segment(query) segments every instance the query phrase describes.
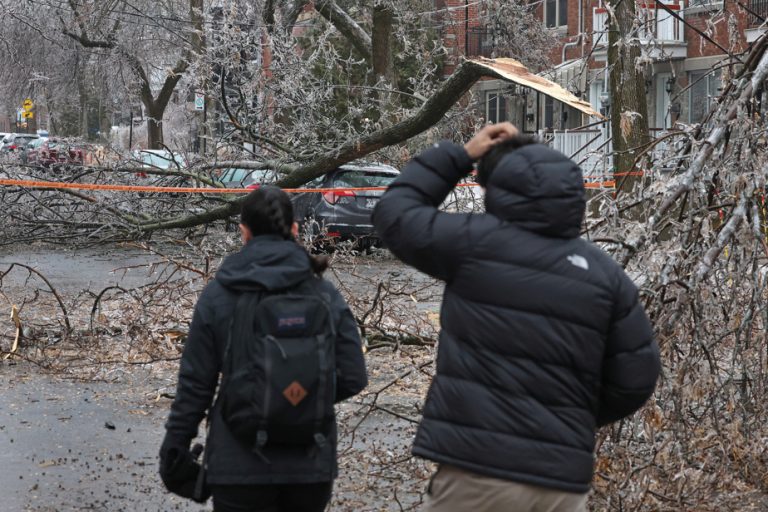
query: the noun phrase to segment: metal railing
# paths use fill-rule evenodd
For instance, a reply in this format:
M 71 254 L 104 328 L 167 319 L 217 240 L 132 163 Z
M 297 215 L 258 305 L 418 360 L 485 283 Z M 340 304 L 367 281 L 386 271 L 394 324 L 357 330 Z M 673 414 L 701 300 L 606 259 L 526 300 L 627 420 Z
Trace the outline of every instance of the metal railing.
M 576 130 L 572 131 L 566 130 L 556 130 L 551 135 L 550 145 L 579 164 L 582 169 L 585 179 L 601 179 L 612 170 L 612 146 L 610 141 L 606 141 L 604 131 L 600 129 L 590 129 L 588 130 Z
M 488 58 L 492 57 L 494 48 L 493 35 L 491 31 L 483 27 L 470 27 L 467 32 L 467 47 L 466 49 L 468 57 L 476 57 L 480 56 Z
M 612 140 L 606 137 L 606 130 L 598 128 L 591 129 L 559 130 L 541 134 L 550 146 L 569 157 L 581 167 L 585 179 L 589 181 L 601 181 L 612 179 L 613 173 Z M 657 170 L 664 172 L 670 170 L 669 165 L 664 159 L 670 148 L 669 144 L 674 143 L 667 140 L 663 140 L 656 144 L 651 152 L 651 157 L 657 164 Z M 659 139 L 670 133 L 668 129 L 652 128 L 649 131 L 652 139 Z

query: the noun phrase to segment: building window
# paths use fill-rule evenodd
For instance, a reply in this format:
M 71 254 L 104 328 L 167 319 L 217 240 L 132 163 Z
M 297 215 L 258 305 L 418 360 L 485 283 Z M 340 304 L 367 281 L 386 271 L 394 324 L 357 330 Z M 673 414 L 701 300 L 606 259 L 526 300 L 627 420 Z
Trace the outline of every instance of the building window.
M 544 128 L 550 130 L 554 129 L 554 99 L 549 96 L 545 96 L 544 101 Z
M 507 120 L 507 100 L 497 91 L 486 93 L 486 121 L 490 123 L 497 123 Z
M 484 27 L 469 27 L 467 35 L 467 47 L 466 51 L 468 56 L 481 56 L 491 58 L 495 47 L 493 33 L 488 29 Z
M 567 26 L 567 7 L 568 3 L 567 0 L 544 0 L 544 19 L 546 27 L 550 28 L 565 27 Z
M 689 72 L 689 84 L 691 84 L 689 91 L 689 122 L 694 123 L 701 123 L 708 112 L 710 107 L 713 103 L 720 93 L 721 81 L 721 74 L 720 70 L 713 72 L 706 70 Z
M 748 17 L 749 25 L 753 27 L 762 25 L 768 15 L 768 2 L 765 0 L 750 0 L 749 5 L 751 13 Z

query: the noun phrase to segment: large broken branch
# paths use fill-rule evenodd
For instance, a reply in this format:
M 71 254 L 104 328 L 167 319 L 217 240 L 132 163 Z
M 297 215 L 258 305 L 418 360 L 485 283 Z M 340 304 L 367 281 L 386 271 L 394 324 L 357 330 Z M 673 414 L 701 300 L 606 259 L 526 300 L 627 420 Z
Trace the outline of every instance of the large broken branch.
M 482 76 L 497 76 L 488 68 L 466 60 L 454 72 L 413 116 L 387 128 L 351 140 L 334 151 L 321 155 L 306 165 L 300 167 L 275 183 L 282 187 L 298 187 L 339 166 L 360 158 L 384 147 L 401 143 L 425 131 L 437 123 L 444 115 L 471 87 Z M 188 228 L 227 218 L 238 213 L 244 197 L 233 199 L 229 204 L 204 213 L 172 219 L 155 221 L 142 224 L 136 227 L 143 232 L 167 229 Z
M 326 19 L 335 26 L 337 30 L 341 33 L 366 60 L 370 62 L 372 58 L 372 41 L 370 35 L 350 16 L 332 0 L 318 0 L 315 4 L 315 9 Z

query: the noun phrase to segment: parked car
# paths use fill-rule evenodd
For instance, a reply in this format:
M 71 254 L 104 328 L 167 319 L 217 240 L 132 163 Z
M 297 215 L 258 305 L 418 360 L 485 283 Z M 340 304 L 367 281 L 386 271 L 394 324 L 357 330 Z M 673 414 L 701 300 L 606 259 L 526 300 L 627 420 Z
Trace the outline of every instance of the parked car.
M 263 169 L 227 168 L 222 170 L 221 175 L 215 179 L 225 188 L 237 188 L 256 189 L 262 184 L 274 182 L 276 178 L 276 172 L 268 169 Z
M 177 167 L 184 168 L 188 165 L 186 159 L 182 154 L 165 150 L 159 150 L 144 149 L 131 152 L 133 162 L 137 163 L 142 167 L 148 169 L 154 168 L 163 170 Z
M 295 218 L 304 233 L 310 236 L 319 235 L 325 228 L 329 237 L 340 239 L 357 239 L 367 245 L 375 242 L 375 234 L 371 219 L 372 211 L 384 190 L 350 190 L 356 188 L 379 187 L 388 187 L 397 177 L 400 171 L 388 165 L 362 163 L 344 165 L 310 182 L 304 188 L 332 188 L 337 190 L 319 193 L 311 192 L 297 194 L 292 198 Z
M 39 163 L 39 151 L 41 147 L 48 139 L 40 136 L 39 138 L 30 140 L 19 153 L 20 161 L 25 164 L 34 165 Z
M 24 134 L 12 133 L 7 135 L 3 140 L 2 146 L 0 146 L 0 153 L 14 153 L 21 149 L 31 140 L 39 137 L 34 134 Z
M 70 141 L 63 139 L 49 138 L 40 145 L 34 157 L 36 163 L 46 168 L 70 164 L 79 165 L 83 165 L 84 153 L 82 147 L 76 142 Z

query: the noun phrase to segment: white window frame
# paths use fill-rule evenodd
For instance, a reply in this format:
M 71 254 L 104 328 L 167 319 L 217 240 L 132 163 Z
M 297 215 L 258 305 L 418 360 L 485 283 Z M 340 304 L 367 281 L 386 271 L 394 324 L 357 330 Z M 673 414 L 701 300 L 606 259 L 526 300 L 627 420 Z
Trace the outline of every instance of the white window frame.
M 693 84 L 700 79 L 706 84 L 706 103 L 704 108 L 703 115 L 705 116 L 712 104 L 717 98 L 722 87 L 722 70 L 713 71 L 706 69 L 700 70 L 692 70 L 688 72 L 688 82 L 689 86 L 688 95 L 688 119 L 690 123 L 698 123 L 702 120 L 693 121 L 691 118 L 693 111 L 693 103 L 694 99 L 693 94 L 695 90 Z M 703 75 L 699 77 L 695 77 L 695 75 Z
M 551 26 L 547 25 L 547 16 L 548 12 L 547 8 L 548 0 L 542 0 L 542 19 L 546 28 L 553 30 L 567 30 L 567 18 L 568 0 L 552 0 L 555 5 L 555 10 L 554 25 Z M 560 24 L 561 4 L 565 7 L 566 11 L 565 16 L 565 23 Z
M 485 116 L 486 122 L 491 122 L 496 123 L 506 121 L 509 115 L 508 109 L 506 103 L 502 111 L 501 104 L 501 102 L 507 102 L 502 90 L 498 89 L 496 90 L 485 91 Z M 495 114 L 492 122 L 490 107 L 493 95 L 496 97 L 496 105 Z M 504 116 L 503 120 L 500 117 L 501 112 L 503 112 Z

